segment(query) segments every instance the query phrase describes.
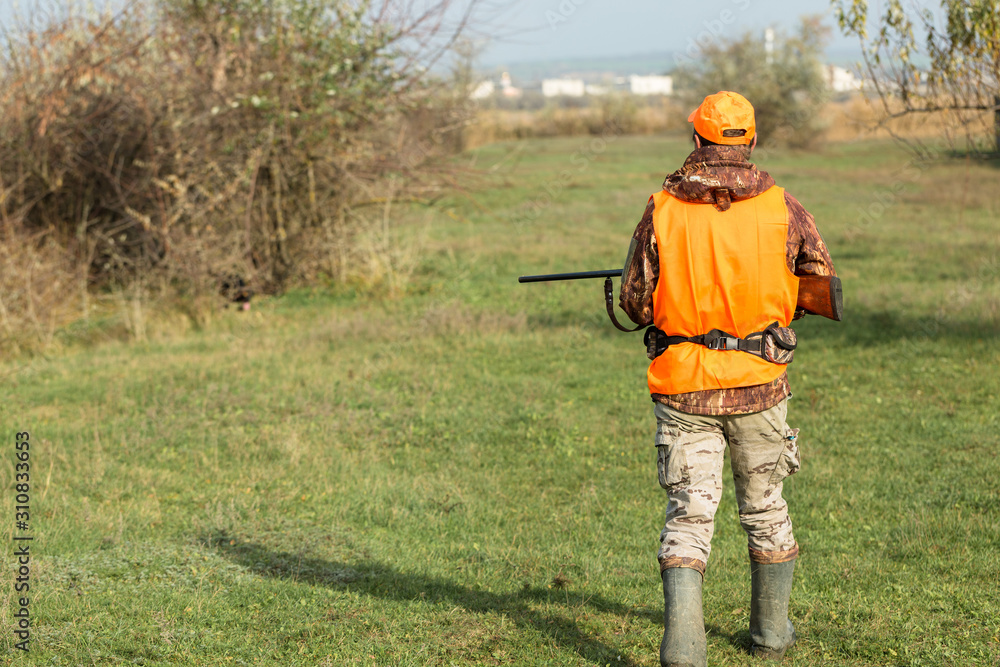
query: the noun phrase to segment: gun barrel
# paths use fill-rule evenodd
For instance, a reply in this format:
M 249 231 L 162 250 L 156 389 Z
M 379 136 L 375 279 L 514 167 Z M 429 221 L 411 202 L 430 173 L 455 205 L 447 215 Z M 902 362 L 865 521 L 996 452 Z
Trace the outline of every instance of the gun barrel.
M 518 278 L 518 283 L 544 282 L 547 281 L 570 280 L 615 277 L 620 277 L 622 273 L 622 269 L 609 270 L 589 271 L 571 273 L 522 276 Z

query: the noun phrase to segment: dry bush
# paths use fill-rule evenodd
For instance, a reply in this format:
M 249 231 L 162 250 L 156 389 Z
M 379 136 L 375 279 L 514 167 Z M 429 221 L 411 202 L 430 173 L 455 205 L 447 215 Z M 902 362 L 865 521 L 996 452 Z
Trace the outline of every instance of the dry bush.
M 0 216 L 4 224 L 0 245 L 16 256 L 20 243 L 34 243 L 38 262 L 59 262 L 66 277 L 115 294 L 159 294 L 167 290 L 193 299 L 216 291 L 229 276 L 240 276 L 261 291 L 279 291 L 292 282 L 329 279 L 377 284 L 395 271 L 383 230 L 392 202 L 432 197 L 442 186 L 435 160 L 455 150 L 463 118 L 455 97 L 427 78 L 423 66 L 445 52 L 468 18 L 449 10 L 450 0 L 427 3 L 418 10 L 406 0 L 371 2 L 327 0 L 151 0 L 99 18 L 63 17 L 41 28 L 8 32 L 8 48 L 0 61 Z M 32 299 L 7 303 L 7 312 L 27 316 Z
M 690 109 L 677 99 L 662 98 L 651 104 L 637 104 L 626 114 L 605 114 L 598 105 L 572 108 L 548 108 L 541 110 L 482 109 L 466 130 L 465 143 L 469 149 L 492 143 L 527 138 L 601 134 L 605 129 L 604 122 L 622 123 L 627 132 L 634 134 L 649 134 L 669 132 L 691 132 L 686 119 Z M 816 124 L 822 127 L 824 140 L 832 143 L 870 139 L 886 139 L 902 133 L 912 137 L 932 138 L 947 133 L 952 121 L 946 111 L 936 115 L 926 114 L 919 118 L 913 116 L 894 118 L 887 127 L 879 125 L 881 109 L 859 93 L 826 103 L 818 113 Z
M 823 117 L 826 126 L 827 139 L 834 142 L 876 138 L 883 139 L 906 137 L 912 141 L 933 141 L 942 137 L 948 139 L 952 145 L 958 144 L 960 131 L 955 130 L 974 122 L 982 124 L 989 122 L 990 112 L 962 111 L 963 118 L 959 119 L 955 112 L 943 109 L 935 113 L 913 114 L 902 114 L 904 107 L 902 103 L 890 100 L 885 103 L 877 98 L 870 99 L 859 93 L 845 100 L 829 103 L 824 110 Z
M 623 94 L 591 99 L 589 104 L 564 106 L 554 103 L 537 110 L 484 109 L 477 114 L 474 121 L 465 129 L 465 148 L 473 148 L 495 142 L 532 138 L 605 134 L 611 127 L 617 132 L 632 134 L 651 134 L 685 128 L 687 113 L 672 99 L 660 97 L 645 100 Z
M 22 231 L 18 233 L 6 228 L 0 238 L 0 350 L 18 353 L 43 349 L 51 344 L 59 327 L 75 319 L 88 309 L 87 280 L 86 272 L 67 255 L 67 251 L 47 233 L 28 234 Z

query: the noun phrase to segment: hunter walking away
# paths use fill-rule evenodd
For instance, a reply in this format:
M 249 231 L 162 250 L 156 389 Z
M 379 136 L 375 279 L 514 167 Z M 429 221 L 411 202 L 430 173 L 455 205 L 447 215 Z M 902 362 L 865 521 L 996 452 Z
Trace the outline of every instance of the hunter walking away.
M 658 478 L 668 500 L 659 556 L 665 607 L 660 659 L 664 667 L 705 667 L 707 657 L 701 590 L 710 557 L 715 513 L 721 499 L 724 450 L 729 448 L 741 524 L 747 536 L 751 582 L 750 631 L 754 655 L 780 659 L 797 639 L 787 613 L 794 567 L 799 552 L 782 489 L 783 481 L 799 469 L 799 431 L 786 423 L 787 401 L 791 391 L 786 370 L 798 342 L 790 322 L 806 313 L 797 307 L 800 276 L 836 276 L 832 261 L 813 218 L 797 200 L 749 161 L 757 140 L 753 105 L 737 92 L 723 91 L 707 97 L 692 114 L 694 149 L 680 169 L 667 177 L 661 190 L 651 196 L 635 232 L 623 275 L 619 304 L 637 325 L 648 325 L 648 386 L 654 403 Z

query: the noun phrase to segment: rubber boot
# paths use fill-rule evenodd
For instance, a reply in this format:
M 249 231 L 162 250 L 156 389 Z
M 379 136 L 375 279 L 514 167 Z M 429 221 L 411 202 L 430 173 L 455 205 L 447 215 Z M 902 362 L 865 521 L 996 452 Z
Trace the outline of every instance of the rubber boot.
M 707 667 L 707 652 L 702 605 L 702 574 L 694 569 L 682 567 L 664 569 L 661 574 L 663 583 L 665 605 L 664 614 L 664 633 L 660 649 L 660 661 L 662 667 Z
M 751 562 L 751 582 L 752 592 L 750 616 L 750 631 L 752 642 L 751 655 L 778 660 L 783 658 L 786 650 L 792 646 L 796 639 L 793 626 L 788 617 L 788 610 L 795 560 L 781 563 L 767 564 Z

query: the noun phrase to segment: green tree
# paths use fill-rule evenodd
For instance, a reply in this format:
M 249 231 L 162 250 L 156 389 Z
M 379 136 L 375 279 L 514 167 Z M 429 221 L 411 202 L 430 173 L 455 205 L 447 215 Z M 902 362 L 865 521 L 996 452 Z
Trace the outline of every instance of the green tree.
M 940 120 L 950 144 L 963 137 L 969 150 L 1000 152 L 1000 0 L 942 0 L 939 14 L 927 9 L 904 10 L 901 0 L 889 0 L 882 15 L 871 16 L 866 0 L 833 0 L 841 31 L 858 38 L 863 48 L 865 84 L 875 92 L 882 111 L 880 123 L 891 131 L 893 119 L 917 115 L 933 116 Z M 914 147 L 923 148 L 922 144 L 910 141 Z
M 820 113 L 829 96 L 822 68 L 822 54 L 829 32 L 818 17 L 803 17 L 796 35 L 776 33 L 770 45 L 765 37 L 747 33 L 735 42 L 724 44 L 713 42 L 707 45 L 699 45 L 700 57 L 696 60 L 680 65 L 674 73 L 678 91 L 689 106 L 698 104 L 707 95 L 723 90 L 733 90 L 741 93 L 754 105 L 760 145 L 764 146 L 785 145 L 797 148 L 813 147 L 820 143 L 823 133 Z

